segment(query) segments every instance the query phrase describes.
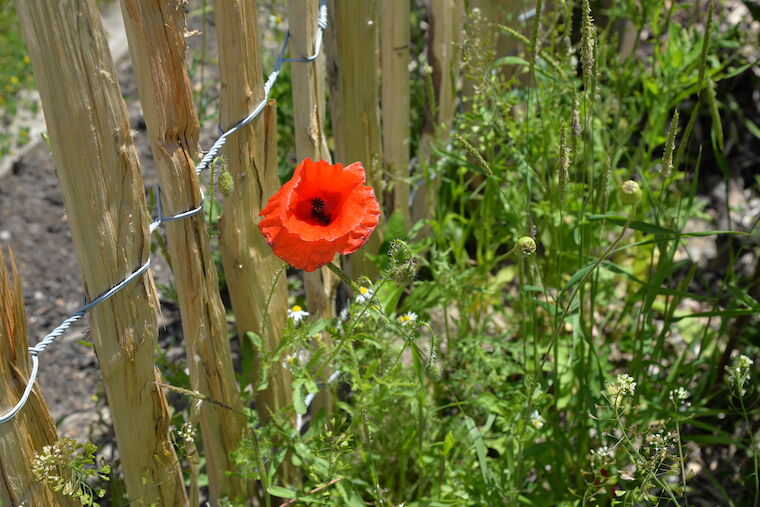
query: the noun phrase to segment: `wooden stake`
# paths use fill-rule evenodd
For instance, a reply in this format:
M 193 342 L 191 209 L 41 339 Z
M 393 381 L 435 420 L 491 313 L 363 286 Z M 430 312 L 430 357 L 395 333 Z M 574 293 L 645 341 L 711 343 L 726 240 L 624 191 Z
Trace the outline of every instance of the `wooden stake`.
M 331 96 L 332 121 L 336 160 L 346 165 L 361 160 L 367 174 L 367 184 L 373 187 L 376 195 L 381 204 L 384 191 L 382 168 L 383 157 L 380 124 L 379 97 L 380 84 L 379 75 L 379 45 L 378 41 L 379 5 L 378 0 L 347 1 L 329 0 L 330 24 L 328 32 L 328 73 Z M 372 235 L 362 250 L 350 256 L 348 270 L 351 277 L 365 275 L 371 278 L 379 274 L 365 253 L 377 254 L 382 243 L 382 235 L 379 227 Z
M 150 252 L 149 220 L 137 156 L 130 134 L 126 108 L 117 83 L 116 72 L 94 2 L 86 0 L 16 0 L 16 6 L 39 90 L 59 179 L 87 297 L 91 300 L 120 281 L 144 263 Z M 180 467 L 169 436 L 170 413 L 164 394 L 155 383 L 161 378 L 153 363 L 157 336 L 156 313 L 158 304 L 152 277 L 148 273 L 91 311 L 93 343 L 103 377 L 130 501 L 136 503 L 168 505 L 185 505 L 186 496 Z
M 57 439 L 57 432 L 39 388 L 35 385 L 26 405 L 12 421 L 0 425 L 0 505 L 15 506 L 19 505 L 38 506 L 52 505 L 79 506 L 80 502 L 52 490 L 46 483 L 35 480 L 32 465 L 35 454 L 40 453 L 44 446 L 53 444 Z M 20 281 L 11 250 L 10 256 L 11 277 L 7 272 L 3 252 L 0 248 L 0 401 L 0 412 L 4 413 L 15 405 L 22 395 L 31 371 L 29 357 L 23 298 Z
M 234 373 L 227 330 L 225 310 L 219 293 L 216 269 L 210 250 L 204 217 L 201 213 L 186 219 L 167 223 L 166 228 L 172 269 L 175 276 L 192 389 L 231 407 L 234 411 L 207 403 L 201 404 L 200 419 L 211 500 L 216 504 L 222 497 L 244 500 L 251 494 L 244 481 L 229 474 L 235 469 L 231 454 L 238 446 L 246 425 L 242 404 Z M 186 47 L 184 37 L 186 26 L 183 0 L 121 0 L 131 57 L 138 82 L 138 89 L 162 191 L 161 197 L 164 214 L 168 216 L 195 208 L 200 204 L 200 188 L 193 161 L 198 155 L 199 125 L 184 59 Z
M 220 219 L 222 258 L 238 331 L 243 341 L 247 343 L 246 332 L 261 333 L 264 345 L 271 354 L 278 346 L 287 320 L 287 291 L 283 263 L 275 256 L 257 227 L 259 212 L 280 186 L 277 168 L 275 110 L 272 102 L 260 118 L 228 138 L 223 152 L 234 184 L 232 195 L 224 200 L 223 215 Z M 230 128 L 246 116 L 263 97 L 263 82 L 256 24 L 256 9 L 254 0 L 215 0 L 215 14 L 221 76 L 220 119 L 223 128 Z M 289 371 L 281 366 L 281 361 L 274 361 L 270 369 L 267 389 L 258 393 L 256 400 L 259 415 L 263 418 L 292 404 L 292 380 Z M 289 482 L 293 477 L 286 466 L 282 481 Z M 258 371 L 259 363 L 257 358 L 254 364 Z
M 453 121 L 456 104 L 456 93 L 459 69 L 458 47 L 460 43 L 463 19 L 463 4 L 455 0 L 428 0 L 430 23 L 428 42 L 428 58 L 432 73 L 435 107 L 433 112 L 429 107 L 420 142 L 419 158 L 424 167 L 427 163 L 434 142 L 448 135 Z M 422 181 L 416 194 L 412 211 L 412 221 L 416 222 L 421 219 L 431 217 L 434 212 L 439 181 L 435 180 Z
M 316 61 L 310 63 L 296 62 L 291 64 L 291 78 L 293 95 L 296 150 L 296 156 L 299 161 L 307 158 L 331 161 L 324 128 L 325 96 L 324 56 L 320 56 Z M 318 2 L 298 0 L 290 0 L 288 4 L 288 16 L 291 27 L 290 54 L 291 58 L 301 58 L 313 55 L 315 50 L 316 25 L 318 14 Z M 304 282 L 308 309 L 311 314 L 323 318 L 335 317 L 335 294 L 340 281 L 326 266 L 312 272 L 304 272 Z
M 392 0 L 384 2 L 381 17 L 381 28 L 382 100 L 383 150 L 385 171 L 391 176 L 393 187 L 393 213 L 399 212 L 404 220 L 405 227 L 411 227 L 411 215 L 409 202 L 410 98 L 410 75 L 409 71 L 411 32 L 410 11 L 410 0 Z

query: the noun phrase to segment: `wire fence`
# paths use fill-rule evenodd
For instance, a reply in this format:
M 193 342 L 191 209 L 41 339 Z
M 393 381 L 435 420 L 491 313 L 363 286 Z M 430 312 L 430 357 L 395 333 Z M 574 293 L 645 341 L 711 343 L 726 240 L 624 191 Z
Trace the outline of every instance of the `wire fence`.
M 234 126 L 221 134 L 196 166 L 196 173 L 199 174 L 208 167 L 217 156 L 229 136 L 240 130 L 251 122 L 264 110 L 272 88 L 281 70 L 283 63 L 301 62 L 306 63 L 314 62 L 320 54 L 324 30 L 327 28 L 327 0 L 319 0 L 320 4 L 315 37 L 314 54 L 303 58 L 285 58 L 291 32 L 287 32 L 272 71 L 264 84 L 264 97 L 243 120 Z M 24 407 L 30 395 L 39 370 L 39 355 L 51 344 L 68 330 L 70 326 L 79 320 L 91 309 L 112 297 L 149 269 L 151 258 L 149 254 L 145 263 L 121 281 L 73 313 L 35 345 L 28 348 L 32 364 L 31 372 L 23 393 L 17 404 L 8 412 L 0 416 L 0 424 L 8 422 Z M 151 234 L 163 223 L 187 218 L 202 212 L 204 198 L 201 190 L 201 201 L 198 207 L 170 216 L 163 216 L 160 187 L 156 188 L 157 218 L 151 222 L 149 229 Z

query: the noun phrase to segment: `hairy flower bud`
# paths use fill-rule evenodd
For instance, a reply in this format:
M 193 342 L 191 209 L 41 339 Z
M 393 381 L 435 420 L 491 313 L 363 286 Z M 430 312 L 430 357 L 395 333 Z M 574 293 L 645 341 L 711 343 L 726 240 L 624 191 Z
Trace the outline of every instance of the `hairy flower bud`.
M 231 196 L 233 189 L 233 181 L 231 176 L 229 172 L 225 170 L 220 174 L 217 185 L 220 191 L 225 198 L 227 198 Z

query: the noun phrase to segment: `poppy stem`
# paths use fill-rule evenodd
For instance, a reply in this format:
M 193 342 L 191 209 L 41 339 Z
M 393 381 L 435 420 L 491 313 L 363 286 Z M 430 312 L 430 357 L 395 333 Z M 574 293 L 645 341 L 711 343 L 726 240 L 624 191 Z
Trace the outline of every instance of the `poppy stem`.
M 348 277 L 342 269 L 332 262 L 325 265 L 334 272 L 340 279 L 344 283 L 354 292 L 358 292 L 358 287 L 355 282 Z

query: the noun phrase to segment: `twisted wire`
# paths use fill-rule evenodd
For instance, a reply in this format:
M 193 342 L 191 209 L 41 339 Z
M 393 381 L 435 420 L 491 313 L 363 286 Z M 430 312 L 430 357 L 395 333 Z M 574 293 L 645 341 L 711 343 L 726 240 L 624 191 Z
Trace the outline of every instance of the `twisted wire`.
M 67 331 L 69 327 L 85 315 L 89 310 L 113 296 L 149 269 L 151 260 L 149 255 L 145 263 L 121 281 L 81 307 L 35 345 L 28 348 L 32 363 L 32 369 L 23 393 L 18 402 L 11 410 L 0 416 L 0 424 L 6 423 L 14 418 L 27 402 L 30 395 L 39 370 L 39 355 L 59 337 Z M 313 55 L 302 58 L 285 58 L 285 53 L 288 45 L 290 33 L 286 33 L 283 43 L 273 69 L 264 85 L 264 97 L 243 120 L 228 130 L 222 133 L 196 167 L 196 174 L 200 174 L 214 160 L 229 136 L 240 130 L 254 119 L 263 111 L 272 88 L 285 62 L 313 62 L 319 55 L 322 46 L 323 32 L 327 27 L 327 0 L 320 0 L 320 6 L 315 37 L 315 51 Z M 200 204 L 196 207 L 171 216 L 163 216 L 160 187 L 156 186 L 157 218 L 150 223 L 149 230 L 151 235 L 162 223 L 184 219 L 202 212 L 204 199 L 202 188 Z

